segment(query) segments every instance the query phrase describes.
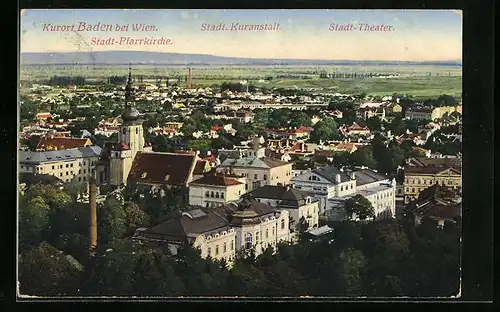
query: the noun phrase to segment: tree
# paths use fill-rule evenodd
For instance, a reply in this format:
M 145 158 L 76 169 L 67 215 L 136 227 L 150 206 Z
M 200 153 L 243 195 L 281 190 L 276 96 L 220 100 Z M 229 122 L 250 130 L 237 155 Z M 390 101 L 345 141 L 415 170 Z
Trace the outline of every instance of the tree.
M 338 130 L 338 126 L 336 121 L 332 118 L 327 117 L 321 120 L 314 125 L 314 129 L 311 134 L 311 141 L 317 143 L 321 141 L 326 141 L 331 140 L 340 139 L 340 134 Z
M 136 229 L 140 227 L 144 227 L 149 225 L 149 216 L 142 210 L 140 208 L 136 203 L 132 202 L 126 202 L 125 205 L 126 222 L 127 232 L 128 233 L 132 234 Z
M 19 271 L 20 293 L 25 295 L 48 296 L 77 295 L 81 284 L 81 271 L 76 265 L 71 263 L 62 252 L 45 242 L 42 242 L 39 246 L 20 256 L 19 263 Z
M 106 245 L 123 237 L 127 230 L 127 216 L 122 203 L 117 199 L 112 196 L 108 196 L 103 204 L 101 204 L 97 211 L 98 231 L 98 240 L 99 244 Z
M 362 279 L 361 277 L 365 268 L 367 261 L 365 257 L 361 251 L 353 248 L 349 248 L 340 252 L 340 261 L 341 265 L 340 269 L 343 282 L 343 290 L 347 296 L 355 296 L 360 294 L 362 290 Z
M 370 201 L 360 194 L 356 194 L 356 195 L 350 198 L 346 202 L 346 211 L 349 218 L 351 220 L 358 218 L 360 220 L 370 220 L 375 218 L 375 212 L 373 207 Z
M 44 232 L 48 226 L 50 207 L 41 196 L 36 196 L 32 198 L 21 198 L 19 210 L 19 228 L 20 250 L 26 250 L 33 246 L 37 246 L 42 241 Z

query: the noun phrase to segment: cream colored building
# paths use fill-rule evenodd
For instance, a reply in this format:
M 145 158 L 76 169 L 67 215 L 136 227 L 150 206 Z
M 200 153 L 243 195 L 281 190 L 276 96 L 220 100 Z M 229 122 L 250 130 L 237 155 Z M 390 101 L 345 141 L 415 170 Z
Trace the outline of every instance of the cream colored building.
M 164 223 L 148 228 L 138 228 L 132 239 L 154 241 L 166 244 L 172 253 L 176 254 L 180 246 L 184 244 L 189 244 L 200 250 L 202 258 L 210 257 L 214 259 L 220 260 L 224 259 L 229 265 L 234 261 L 236 250 L 236 231 L 223 219 L 209 210 L 195 209 L 187 212 L 183 212 L 180 218 L 170 220 Z
M 460 170 L 450 167 L 418 167 L 408 166 L 405 167 L 404 190 L 404 195 L 410 198 L 414 199 L 418 198 L 419 193 L 429 187 L 435 184 L 442 186 L 446 186 L 461 191 L 462 187 L 462 176 Z
M 98 146 L 88 146 L 63 150 L 47 151 L 40 152 L 24 151 L 19 151 L 19 172 L 29 172 L 35 174 L 46 174 L 54 176 L 65 182 L 87 182 L 99 159 L 102 149 Z
M 138 240 L 153 241 L 166 244 L 173 254 L 177 253 L 179 246 L 189 244 L 199 249 L 202 258 L 212 257 L 212 259 L 225 260 L 230 268 L 239 250 L 248 251 L 253 249 L 256 255 L 260 254 L 269 246 L 275 249 L 277 244 L 282 241 L 290 241 L 290 234 L 288 224 L 289 215 L 287 211 L 277 211 L 268 205 L 248 200 L 243 200 L 236 203 L 231 203 L 214 209 L 198 208 L 183 213 L 180 217 L 149 228 L 138 228 L 132 239 Z
M 246 198 L 240 201 L 216 208 L 213 211 L 229 222 L 236 232 L 236 250 L 241 250 L 247 252 L 253 250 L 256 256 L 260 255 L 266 248 L 270 247 L 275 250 L 278 243 L 291 241 L 289 226 L 289 213 L 285 210 L 279 211 L 268 205 L 254 200 Z
M 213 175 L 207 175 L 190 183 L 189 188 L 189 205 L 196 205 L 204 207 L 215 207 L 223 205 L 229 202 L 238 200 L 245 192 L 245 186 L 246 178 L 244 177 L 235 178 L 227 177 L 221 174 L 217 174 Z
M 268 157 L 265 157 L 265 148 L 259 146 L 261 144 L 255 141 L 252 150 L 248 150 L 249 154 L 245 156 L 237 158 L 227 158 L 216 168 L 217 172 L 224 173 L 230 173 L 238 175 L 242 175 L 246 177 L 247 181 L 245 185 L 245 191 L 249 192 L 262 186 L 267 185 L 286 185 L 290 183 L 292 176 L 292 163 L 289 163 Z

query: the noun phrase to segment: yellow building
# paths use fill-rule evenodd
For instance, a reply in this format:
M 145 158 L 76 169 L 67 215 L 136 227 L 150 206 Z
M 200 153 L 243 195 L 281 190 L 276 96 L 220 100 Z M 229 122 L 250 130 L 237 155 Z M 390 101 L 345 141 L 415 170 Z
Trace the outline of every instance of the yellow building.
M 420 192 L 429 187 L 436 184 L 441 186 L 445 186 L 461 192 L 462 186 L 461 163 L 460 159 L 456 159 L 440 158 L 436 159 L 424 158 L 414 158 L 409 160 L 409 164 L 405 166 L 404 173 L 404 195 L 412 199 L 418 198 Z

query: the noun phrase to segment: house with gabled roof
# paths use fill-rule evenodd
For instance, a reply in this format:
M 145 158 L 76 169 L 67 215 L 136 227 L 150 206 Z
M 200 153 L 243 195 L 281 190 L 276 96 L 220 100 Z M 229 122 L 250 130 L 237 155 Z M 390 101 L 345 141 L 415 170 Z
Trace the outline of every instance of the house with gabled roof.
M 238 200 L 245 192 L 245 186 L 246 178 L 243 176 L 238 177 L 236 176 L 226 175 L 222 173 L 209 173 L 198 179 L 191 182 L 189 186 L 189 205 L 196 205 L 204 207 L 214 207 L 223 205 L 229 202 Z
M 193 154 L 162 153 L 158 152 L 148 152 L 146 153 L 138 152 L 135 157 L 130 170 L 127 181 L 131 185 L 137 187 L 150 187 L 154 189 L 158 189 L 163 186 L 168 188 L 173 187 L 187 187 L 193 180 L 193 175 L 197 161 L 197 156 Z

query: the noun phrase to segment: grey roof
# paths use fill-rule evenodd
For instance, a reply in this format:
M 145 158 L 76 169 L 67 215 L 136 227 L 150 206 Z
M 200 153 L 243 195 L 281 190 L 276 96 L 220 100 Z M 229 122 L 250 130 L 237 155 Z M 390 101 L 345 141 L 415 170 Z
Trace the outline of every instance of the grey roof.
M 32 152 L 34 151 L 19 151 L 19 162 L 21 163 L 38 164 L 48 162 L 53 162 L 58 161 L 80 159 L 78 158 L 96 157 L 101 154 L 101 147 L 97 146 L 89 146 L 87 147 L 82 147 L 62 150 L 50 151 Z
M 333 166 L 324 166 L 326 167 L 321 167 L 313 170 L 313 172 L 319 175 L 333 183 L 336 184 L 336 178 L 337 174 L 340 175 L 341 181 L 341 183 L 351 181 L 351 177 L 348 174 Z
M 267 185 L 259 188 L 251 192 L 250 194 L 253 198 L 257 198 L 274 199 L 281 200 L 280 206 L 286 207 L 297 208 L 306 204 L 306 198 L 311 196 L 307 192 L 299 190 L 293 188 L 289 188 L 282 186 L 277 186 Z
M 226 220 L 211 211 L 198 208 L 183 214 L 181 217 L 167 221 L 158 225 L 149 228 L 141 232 L 136 238 L 171 241 L 192 242 L 198 235 L 217 230 L 229 229 L 230 228 Z
M 389 179 L 389 178 L 378 173 L 370 169 L 363 169 L 355 171 L 356 183 L 357 186 L 368 184 L 372 183 Z

